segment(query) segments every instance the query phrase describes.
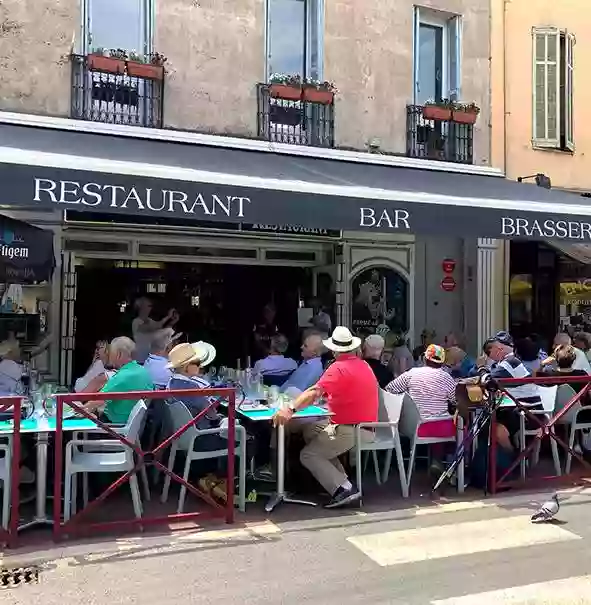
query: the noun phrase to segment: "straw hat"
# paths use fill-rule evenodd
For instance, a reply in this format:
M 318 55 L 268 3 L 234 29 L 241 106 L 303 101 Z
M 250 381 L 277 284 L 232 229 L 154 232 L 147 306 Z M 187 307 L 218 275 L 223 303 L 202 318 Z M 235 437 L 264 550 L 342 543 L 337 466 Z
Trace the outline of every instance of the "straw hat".
M 191 363 L 197 363 L 202 367 L 208 365 L 214 360 L 216 353 L 215 348 L 208 343 L 201 341 L 193 344 L 187 343 L 182 343 L 174 347 L 170 352 L 168 356 L 169 362 L 166 366 L 171 369 L 176 369 L 187 365 Z
M 331 337 L 323 341 L 323 345 L 328 349 L 334 352 L 345 353 L 357 350 L 361 344 L 361 339 L 352 335 L 349 329 L 343 326 L 336 326 Z
M 12 353 L 20 353 L 20 347 L 18 341 L 14 340 L 6 340 L 1 342 L 0 343 L 0 357 L 4 357 Z

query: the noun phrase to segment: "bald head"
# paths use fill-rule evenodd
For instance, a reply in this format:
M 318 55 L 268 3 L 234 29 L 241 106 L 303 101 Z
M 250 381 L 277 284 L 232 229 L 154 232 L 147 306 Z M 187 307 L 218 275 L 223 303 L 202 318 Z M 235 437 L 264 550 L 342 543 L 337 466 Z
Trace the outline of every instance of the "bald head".
M 301 348 L 302 354 L 302 358 L 306 360 L 321 356 L 323 349 L 322 338 L 321 334 L 313 333 L 307 336 L 304 340 Z

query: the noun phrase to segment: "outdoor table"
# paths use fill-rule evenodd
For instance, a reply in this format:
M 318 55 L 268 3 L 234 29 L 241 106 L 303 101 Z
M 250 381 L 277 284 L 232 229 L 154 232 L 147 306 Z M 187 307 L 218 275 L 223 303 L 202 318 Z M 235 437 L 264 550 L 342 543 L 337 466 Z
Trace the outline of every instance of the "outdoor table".
M 56 432 L 56 417 L 45 417 L 37 418 L 33 417 L 21 421 L 20 434 L 31 434 L 35 436 L 36 444 L 36 510 L 35 517 L 30 521 L 18 527 L 19 531 L 40 525 L 53 525 L 53 520 L 48 516 L 46 503 L 47 499 L 47 479 L 49 434 Z M 71 432 L 76 431 L 92 432 L 98 429 L 97 424 L 88 419 L 82 418 L 63 419 L 63 431 Z M 12 421 L 1 421 L 0 426 L 0 437 L 13 435 L 14 431 Z
M 265 507 L 266 512 L 271 512 L 278 505 L 282 502 L 314 506 L 318 505 L 314 502 L 290 498 L 285 489 L 285 428 L 282 424 L 277 427 L 277 474 L 276 491 L 270 498 Z M 276 409 L 254 404 L 250 401 L 246 401 L 236 407 L 236 413 L 253 422 L 270 422 L 275 414 Z M 328 410 L 319 406 L 313 405 L 297 411 L 292 417 L 296 419 L 301 419 L 326 418 L 332 415 Z

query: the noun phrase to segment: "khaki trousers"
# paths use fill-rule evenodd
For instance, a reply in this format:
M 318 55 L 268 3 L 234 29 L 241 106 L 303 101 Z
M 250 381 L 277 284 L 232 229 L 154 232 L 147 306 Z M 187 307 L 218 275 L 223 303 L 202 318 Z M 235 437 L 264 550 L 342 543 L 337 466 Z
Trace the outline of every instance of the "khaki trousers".
M 311 437 L 300 453 L 300 460 L 303 466 L 308 469 L 331 497 L 341 485 L 346 482 L 348 478 L 342 465 L 338 459 L 339 456 L 351 450 L 355 444 L 355 427 L 351 425 L 338 425 L 331 424 L 323 426 L 313 425 L 305 428 L 304 438 Z M 361 430 L 361 438 L 365 441 L 373 441 L 374 437 L 373 431 Z

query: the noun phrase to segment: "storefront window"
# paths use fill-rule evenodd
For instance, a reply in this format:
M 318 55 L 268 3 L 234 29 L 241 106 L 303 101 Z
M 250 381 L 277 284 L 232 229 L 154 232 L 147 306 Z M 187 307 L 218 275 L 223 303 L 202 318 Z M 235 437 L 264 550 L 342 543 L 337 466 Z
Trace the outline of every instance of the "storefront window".
M 404 334 L 408 332 L 408 283 L 404 277 L 394 270 L 383 267 L 375 267 L 362 272 L 355 277 L 352 284 L 352 326 L 355 333 L 362 335 L 376 332 L 385 336 L 390 332 L 397 334 Z
M 533 276 L 528 274 L 518 274 L 511 276 L 510 284 L 510 321 L 512 326 L 525 328 L 531 326 L 533 319 Z

